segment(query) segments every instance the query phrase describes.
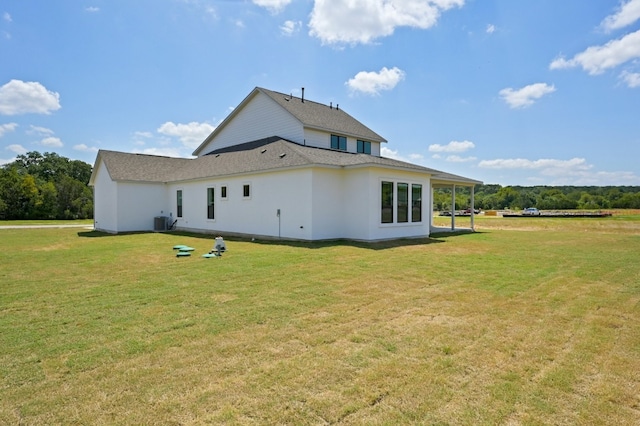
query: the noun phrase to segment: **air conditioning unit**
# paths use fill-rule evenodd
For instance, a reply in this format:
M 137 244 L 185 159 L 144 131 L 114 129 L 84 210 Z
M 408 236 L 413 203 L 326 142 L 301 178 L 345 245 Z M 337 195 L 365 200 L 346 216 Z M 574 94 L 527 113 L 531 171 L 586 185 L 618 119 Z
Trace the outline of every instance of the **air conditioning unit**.
M 154 218 L 154 230 L 157 231 L 165 231 L 169 228 L 168 227 L 169 218 L 165 216 L 158 216 Z

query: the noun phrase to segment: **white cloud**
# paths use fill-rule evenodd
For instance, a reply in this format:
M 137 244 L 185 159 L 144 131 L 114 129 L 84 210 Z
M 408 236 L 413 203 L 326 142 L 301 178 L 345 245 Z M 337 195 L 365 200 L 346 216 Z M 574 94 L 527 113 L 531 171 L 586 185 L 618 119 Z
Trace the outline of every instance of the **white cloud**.
M 551 69 L 565 69 L 580 66 L 591 75 L 600 74 L 606 70 L 617 66 L 633 59 L 640 58 L 640 30 L 626 35 L 619 39 L 613 40 L 601 46 L 591 46 L 584 51 L 575 55 L 573 58 L 568 60 L 563 57 L 559 57 L 552 61 L 549 67 Z
M 408 27 L 424 29 L 430 28 L 436 24 L 442 12 L 454 7 L 460 7 L 464 6 L 464 0 L 315 0 L 309 23 L 311 35 L 318 38 L 325 44 L 355 44 L 360 43 L 367 44 L 380 37 L 390 36 L 398 27 Z
M 480 161 L 478 165 L 483 168 L 500 170 L 504 169 L 518 171 L 525 171 L 529 173 L 537 173 L 536 178 L 532 177 L 528 179 L 544 182 L 549 185 L 592 185 L 596 186 L 617 185 L 637 185 L 640 181 L 640 177 L 633 172 L 619 171 L 610 172 L 594 170 L 594 166 L 590 164 L 583 158 L 573 158 L 569 160 L 547 159 L 531 160 L 518 158 L 516 159 L 501 159 Z
M 492 24 L 488 24 L 486 28 L 486 33 L 491 34 L 495 32 L 496 31 L 496 27 Z
M 12 18 L 10 14 L 8 12 L 4 12 L 3 15 L 3 20 L 10 23 L 11 21 L 12 23 Z
M 201 14 L 201 16 L 216 20 L 218 19 L 217 12 L 215 8 L 209 4 L 209 2 L 205 0 L 181 0 L 181 2 L 191 6 L 191 8 Z
M 22 146 L 18 144 L 11 144 L 7 146 L 6 145 L 5 150 L 9 151 L 15 154 L 16 156 L 25 154 L 29 151 Z M 14 156 L 13 158 L 7 159 L 0 158 L 0 166 L 14 162 L 17 158 Z
M 291 3 L 292 0 L 252 0 L 254 4 L 266 8 L 273 13 L 277 13 L 283 10 L 287 5 Z
M 18 123 L 6 123 L 4 124 L 0 124 L 0 137 L 1 137 L 6 133 L 16 131 L 14 130 L 18 127 Z
M 191 122 L 187 124 L 176 124 L 172 122 L 166 122 L 160 126 L 157 130 L 161 134 L 169 136 L 178 137 L 184 145 L 190 148 L 197 148 L 204 140 L 215 128 L 215 127 L 207 123 L 203 123 Z
M 26 134 L 30 135 L 45 136 L 50 136 L 54 134 L 54 131 L 50 129 L 43 127 L 38 126 L 30 125 L 30 129 L 26 131 Z
M 476 161 L 478 157 L 463 157 L 456 155 L 451 155 L 446 157 L 446 161 L 449 162 L 453 162 L 457 163 L 468 162 Z
M 27 149 L 22 146 L 18 144 L 10 144 L 12 145 L 8 145 L 5 149 L 10 151 L 18 155 L 22 155 L 27 153 Z
M 626 71 L 623 71 L 620 75 L 620 79 L 624 81 L 627 86 L 631 88 L 635 88 L 640 87 L 640 73 L 634 73 Z
M 546 159 L 532 160 L 518 158 L 516 159 L 505 159 L 483 160 L 478 163 L 479 167 L 493 169 L 541 169 L 549 171 L 554 170 L 568 169 L 587 170 L 593 166 L 587 164 L 585 158 L 573 158 L 569 160 Z
M 134 133 L 134 137 L 139 138 L 148 138 L 146 139 L 153 137 L 153 134 L 150 132 L 137 131 L 135 132 Z
M 372 95 L 378 95 L 380 91 L 393 89 L 400 81 L 404 79 L 405 72 L 396 67 L 389 69 L 384 67 L 378 72 L 368 72 L 362 71 L 357 73 L 355 77 L 348 80 L 346 84 L 352 92 L 360 92 Z
M 421 163 L 424 158 L 424 156 L 418 153 L 411 153 L 406 156 L 400 154 L 398 150 L 392 150 L 385 146 L 382 146 L 380 152 L 381 156 L 387 158 L 410 163 L 417 164 Z
M 41 84 L 37 82 L 26 82 L 19 80 L 13 80 L 0 87 L 0 114 L 7 115 L 13 115 L 29 113 L 49 114 L 53 111 L 60 109 L 59 94 L 48 90 Z
M 615 14 L 608 16 L 604 19 L 600 26 L 606 31 L 611 31 L 631 25 L 640 18 L 640 0 L 630 0 L 620 6 Z
M 80 144 L 73 146 L 73 149 L 78 151 L 90 153 L 97 153 L 99 149 L 95 147 L 90 147 L 85 144 Z
M 84 10 L 87 12 L 92 13 L 96 13 L 100 11 L 100 9 L 101 8 L 92 6 L 90 7 L 86 7 Z
M 509 88 L 502 89 L 499 93 L 505 102 L 512 108 L 524 108 L 533 104 L 535 100 L 539 99 L 545 95 L 553 92 L 556 90 L 554 86 L 543 83 L 535 83 L 516 90 Z
M 428 151 L 437 153 L 441 152 L 452 153 L 461 153 L 471 149 L 475 148 L 475 144 L 473 142 L 465 140 L 466 141 L 452 141 L 446 145 L 433 144 L 428 147 Z
M 63 147 L 63 143 L 62 142 L 59 138 L 55 137 L 48 137 L 43 139 L 38 143 L 41 145 L 47 147 L 54 147 L 56 148 Z
M 300 21 L 296 21 L 286 20 L 280 28 L 282 34 L 286 36 L 290 36 L 298 32 L 301 27 L 302 23 Z
M 149 148 L 142 150 L 134 150 L 134 153 L 138 153 L 150 155 L 184 158 L 185 156 L 181 153 L 179 149 L 166 147 L 167 148 Z

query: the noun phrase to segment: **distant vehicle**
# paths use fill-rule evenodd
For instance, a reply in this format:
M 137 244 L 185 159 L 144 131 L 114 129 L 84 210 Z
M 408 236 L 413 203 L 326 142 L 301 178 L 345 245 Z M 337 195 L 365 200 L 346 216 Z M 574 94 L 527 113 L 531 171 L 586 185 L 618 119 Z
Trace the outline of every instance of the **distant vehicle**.
M 524 208 L 522 215 L 527 216 L 540 216 L 541 213 L 540 212 L 537 208 L 526 208 L 525 210 Z
M 451 216 L 451 212 L 449 211 L 441 211 L 439 215 L 442 216 Z

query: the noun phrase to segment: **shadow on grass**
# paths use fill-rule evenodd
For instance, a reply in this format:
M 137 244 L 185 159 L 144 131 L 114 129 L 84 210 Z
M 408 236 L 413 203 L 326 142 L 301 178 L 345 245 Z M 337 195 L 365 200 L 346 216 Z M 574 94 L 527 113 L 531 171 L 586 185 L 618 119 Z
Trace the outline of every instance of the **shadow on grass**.
M 330 247 L 342 246 L 373 250 L 382 250 L 403 247 L 442 243 L 448 239 L 461 235 L 469 234 L 471 232 L 465 231 L 458 232 L 448 232 L 433 234 L 429 237 L 421 238 L 407 238 L 370 242 L 341 239 L 317 241 L 312 242 L 280 239 L 264 239 L 222 235 L 227 242 L 241 242 L 265 245 L 295 247 L 309 249 L 320 249 Z M 133 232 L 129 232 L 114 234 L 94 230 L 78 232 L 77 235 L 84 238 L 96 238 L 111 237 L 115 238 L 124 236 L 154 234 L 158 233 L 171 237 L 184 237 L 211 240 L 213 245 L 214 238 L 218 234 L 205 234 L 181 231 L 151 232 L 147 231 Z M 477 231 L 474 233 L 481 233 Z

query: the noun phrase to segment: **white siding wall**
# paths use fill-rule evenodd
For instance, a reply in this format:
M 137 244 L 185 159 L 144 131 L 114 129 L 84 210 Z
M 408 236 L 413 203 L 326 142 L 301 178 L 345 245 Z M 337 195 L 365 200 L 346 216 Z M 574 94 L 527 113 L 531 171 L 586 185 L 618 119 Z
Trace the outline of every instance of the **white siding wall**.
M 358 240 L 367 240 L 371 238 L 372 230 L 372 223 L 376 225 L 375 220 L 377 213 L 376 209 L 372 207 L 372 203 L 375 204 L 375 200 L 378 196 L 374 187 L 371 186 L 371 169 L 350 169 L 345 179 L 344 191 L 345 215 L 345 237 Z
M 201 156 L 214 150 L 273 136 L 278 136 L 302 144 L 304 139 L 303 127 L 301 123 L 264 94 L 258 93 L 220 132 L 215 139 L 202 149 Z
M 102 160 L 96 167 L 96 173 L 94 185 L 94 222 L 96 230 L 108 232 L 118 232 L 117 211 L 117 184 L 112 181 Z
M 322 132 L 315 130 L 308 129 L 304 129 L 304 143 L 308 146 L 323 148 L 330 148 L 330 133 Z
M 285 171 L 242 177 L 227 178 L 220 180 L 202 181 L 170 186 L 170 200 L 175 200 L 176 189 L 183 189 L 183 217 L 178 219 L 177 227 L 182 229 L 199 230 L 214 233 L 231 233 L 260 236 L 278 237 L 305 240 L 311 240 L 311 173 L 308 169 L 299 171 Z M 207 190 L 210 186 L 215 188 L 215 220 L 207 220 Z M 249 198 L 243 197 L 243 188 L 244 184 L 249 184 L 251 193 Z M 227 200 L 221 199 L 221 186 L 227 186 Z M 276 215 L 280 208 L 280 218 Z
M 306 240 L 316 240 L 344 238 L 358 240 L 377 240 L 407 237 L 423 237 L 429 235 L 430 182 L 427 176 L 416 173 L 394 172 L 381 169 L 361 168 L 347 169 L 315 168 L 310 170 L 282 171 L 242 177 L 226 178 L 222 180 L 203 181 L 171 186 L 169 190 L 173 215 L 175 216 L 175 194 L 178 189 L 183 190 L 183 217 L 178 219 L 177 227 L 181 229 L 223 234 L 228 233 Z M 383 180 L 398 182 L 422 184 L 422 222 L 381 224 L 381 184 Z M 207 220 L 207 190 L 213 186 L 215 194 L 215 220 Z M 243 197 L 243 184 L 250 184 L 251 193 L 248 199 Z M 221 199 L 221 186 L 227 186 L 227 200 Z M 276 215 L 280 208 L 280 218 Z
M 344 181 L 344 171 L 341 169 L 324 169 L 318 168 L 313 171 L 311 190 L 313 195 L 311 203 L 312 217 L 313 239 L 331 239 L 344 238 L 344 234 L 346 229 L 345 225 L 344 191 L 343 187 Z
M 117 232 L 139 231 L 154 230 L 154 218 L 157 216 L 168 216 L 166 197 L 166 187 L 162 184 L 125 183 L 119 182 L 118 187 L 116 200 L 118 213 L 117 218 L 118 227 Z

